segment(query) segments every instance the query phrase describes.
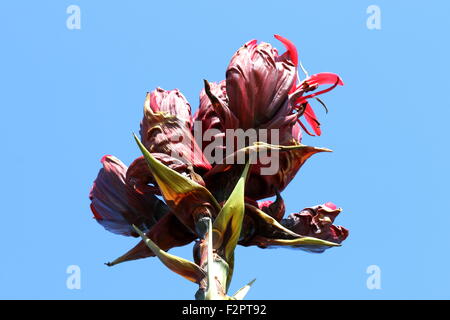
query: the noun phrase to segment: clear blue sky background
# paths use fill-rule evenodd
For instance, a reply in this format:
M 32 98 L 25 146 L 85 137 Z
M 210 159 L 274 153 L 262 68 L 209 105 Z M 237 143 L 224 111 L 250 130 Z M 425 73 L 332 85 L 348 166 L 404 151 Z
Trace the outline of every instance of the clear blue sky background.
M 109 268 L 102 264 L 127 251 L 137 240 L 108 233 L 93 220 L 89 207 L 88 193 L 100 167 L 100 158 L 105 154 L 114 154 L 128 164 L 140 154 L 130 134 L 138 130 L 145 93 L 159 86 L 166 89 L 179 88 L 196 109 L 203 79 L 222 81 L 230 57 L 243 43 L 254 38 L 272 43 L 284 51 L 272 34 L 281 34 L 295 42 L 304 64 L 311 73 L 328 71 L 340 73 L 346 85 L 323 97 L 331 111 L 326 115 L 317 108 L 325 132 L 322 137 L 305 137 L 304 143 L 331 148 L 336 152 L 313 157 L 283 194 L 289 213 L 331 200 L 345 210 L 336 222 L 350 229 L 350 235 L 342 247 L 317 255 L 291 250 L 265 250 L 239 247 L 231 292 L 256 276 L 257 280 L 248 299 L 357 299 L 450 298 L 450 255 L 448 185 L 449 54 L 448 37 L 450 4 L 446 1 L 274 1 L 146 1 L 73 1 L 3 1 L 0 5 L 0 126 L 2 181 L 0 185 L 1 213 L 0 254 L 0 298 L 113 299 L 192 299 L 197 286 L 166 270 L 156 259 L 136 261 Z M 372 4 L 380 5 L 382 15 L 382 30 L 368 30 L 366 8 Z M 66 9 L 71 3 L 81 7 L 81 30 L 67 30 Z M 66 269 L 70 264 L 81 267 L 82 290 L 68 290 Z M 366 267 L 375 264 L 381 268 L 381 290 L 368 290 Z M 191 259 L 191 246 L 172 251 L 181 256 Z

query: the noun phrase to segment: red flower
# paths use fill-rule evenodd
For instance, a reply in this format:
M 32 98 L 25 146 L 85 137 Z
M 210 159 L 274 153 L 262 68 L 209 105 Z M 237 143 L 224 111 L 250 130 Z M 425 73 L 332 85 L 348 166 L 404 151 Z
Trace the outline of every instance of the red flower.
M 299 82 L 299 84 L 293 85 L 290 90 L 290 102 L 295 110 L 299 110 L 299 116 L 303 115 L 316 134 L 321 136 L 320 124 L 311 106 L 308 101 L 308 99 L 313 98 L 330 91 L 338 85 L 344 85 L 343 81 L 338 75 L 331 73 L 320 73 L 308 77 L 304 80 Z M 277 35 L 274 36 L 285 45 L 288 53 L 297 68 L 299 63 L 298 56 L 298 52 L 294 44 L 289 40 Z M 317 90 L 319 86 L 329 84 L 333 86 L 315 93 L 310 94 L 306 96 L 303 96 L 304 93 Z M 313 135 L 306 128 L 299 119 L 298 122 L 308 135 Z M 321 100 L 317 100 L 322 104 Z
M 303 236 L 309 236 L 336 243 L 341 243 L 347 238 L 349 233 L 347 229 L 343 227 L 333 225 L 333 222 L 342 210 L 332 203 L 330 202 L 321 205 L 304 209 L 300 212 L 289 215 L 287 219 L 282 220 L 281 224 L 294 232 Z M 316 252 L 322 252 L 327 248 L 317 247 L 312 247 L 305 250 Z
M 308 100 L 308 99 L 313 98 L 330 91 L 338 85 L 343 85 L 343 81 L 338 75 L 331 73 L 319 73 L 321 74 L 316 74 L 304 80 L 298 85 L 292 89 L 290 100 L 296 110 L 299 110 L 317 135 L 321 135 L 320 124 Z M 332 84 L 329 88 L 303 96 L 303 94 L 317 89 L 320 85 L 324 85 L 326 84 Z M 299 122 L 300 124 L 308 134 L 312 135 L 300 121 Z M 318 101 L 322 103 L 320 99 Z
M 103 157 L 101 161 L 103 166 L 98 175 L 91 190 L 89 197 L 91 201 L 91 209 L 97 222 L 101 224 L 106 230 L 119 234 L 129 236 L 137 236 L 131 225 L 139 225 L 141 229 L 146 230 L 150 229 L 160 218 L 168 212 L 167 206 L 152 193 L 139 193 L 130 185 L 126 183 L 126 174 L 127 168 L 120 160 L 115 157 L 107 155 Z
M 286 219 L 282 219 L 284 212 L 284 203 L 281 207 L 282 201 L 280 196 L 275 203 L 270 204 L 266 203 L 260 204 L 260 209 L 251 204 L 246 202 L 246 207 L 243 231 L 241 235 L 240 244 L 244 246 L 257 246 L 262 248 L 275 247 L 290 247 L 312 252 L 320 253 L 331 247 L 339 245 L 348 235 L 348 230 L 342 227 L 333 225 L 334 219 L 342 210 L 337 208 L 334 204 L 330 203 L 320 206 L 305 209 L 297 214 L 292 214 Z M 281 201 L 278 206 L 281 210 L 278 210 L 279 214 L 273 215 L 274 210 L 266 210 L 277 202 Z
M 144 117 L 141 123 L 140 133 L 142 142 L 147 149 L 153 153 L 164 153 L 180 160 L 187 164 L 191 165 L 199 172 L 203 172 L 210 169 L 211 165 L 204 157 L 191 132 L 192 126 L 191 112 L 190 105 L 182 94 L 177 90 L 166 91 L 158 87 L 155 91 L 147 94 L 144 106 Z
M 205 82 L 205 87 L 200 96 L 200 107 L 194 119 L 202 121 L 202 134 L 209 129 L 215 129 L 212 141 L 219 139 L 227 140 L 226 135 L 226 129 L 277 129 L 279 134 L 279 140 L 274 144 L 287 145 L 295 145 L 300 143 L 302 136 L 300 126 L 304 125 L 297 119 L 303 115 L 311 124 L 315 116 L 308 103 L 306 111 L 300 111 L 301 107 L 296 105 L 311 96 L 302 96 L 303 92 L 314 89 L 320 84 L 330 81 L 330 74 L 322 74 L 318 76 L 312 76 L 301 83 L 301 89 L 297 88 L 296 81 L 297 67 L 299 63 L 297 50 L 289 40 L 276 36 L 286 47 L 287 51 L 280 56 L 277 50 L 267 43 L 258 44 L 256 40 L 248 42 L 236 52 L 231 61 L 227 70 L 226 82 L 214 83 Z M 302 165 L 312 154 L 326 150 L 310 150 L 282 152 L 277 160 L 280 164 L 279 171 L 271 176 L 260 176 L 261 165 L 252 166 L 249 181 L 250 188 L 246 190 L 246 195 L 258 199 L 273 196 L 276 189 L 282 191 L 294 177 Z M 225 170 L 223 165 L 219 169 L 213 164 L 214 169 L 204 177 L 206 182 L 209 186 L 217 181 L 230 180 L 228 172 L 225 177 L 217 177 Z M 274 143 L 269 131 L 268 139 L 262 142 Z M 203 148 L 207 146 L 210 141 L 204 141 Z M 236 145 L 233 151 L 237 151 Z
M 163 250 L 187 244 L 198 238 L 197 222 L 204 216 L 216 216 L 222 204 L 228 199 L 242 171 L 242 166 L 236 165 L 210 163 L 203 153 L 208 144 L 219 138 L 226 144 L 227 129 L 279 129 L 279 140 L 274 142 L 269 132 L 268 140 L 261 141 L 258 133 L 258 142 L 270 143 L 289 147 L 274 155 L 279 164 L 278 171 L 269 175 L 261 174 L 262 161 L 252 165 L 245 188 L 246 210 L 240 243 L 244 245 L 272 246 L 287 245 L 318 252 L 343 241 L 349 234 L 345 228 L 333 226 L 333 222 L 340 211 L 331 203 L 302 210 L 284 219 L 285 205 L 279 193 L 289 184 L 301 167 L 314 154 L 331 150 L 301 145 L 302 133 L 301 127 L 311 135 L 299 119 L 302 115 L 316 134 L 321 135 L 319 123 L 309 100 L 344 84 L 338 75 L 330 73 L 320 73 L 297 81 L 300 63 L 297 50 L 291 41 L 276 35 L 288 50 L 281 55 L 270 44 L 253 40 L 248 42 L 235 53 L 227 69 L 226 80 L 217 83 L 205 81 L 200 97 L 199 111 L 191 118 L 191 108 L 185 97 L 177 89 L 169 91 L 158 88 L 146 96 L 140 130 L 143 152 L 149 151 L 151 156 L 146 153 L 147 160 L 153 157 L 167 167 L 194 181 L 194 191 L 178 192 L 179 180 L 171 190 L 160 187 L 173 181 L 150 171 L 148 163 L 143 157 L 137 158 L 128 168 L 115 157 L 105 156 L 102 160 L 104 168 L 100 170 L 90 194 L 92 212 L 97 221 L 110 231 L 127 236 L 137 236 L 131 225 L 135 225 Z M 109 265 L 154 255 L 142 240 L 133 248 Z M 197 144 L 195 120 L 202 123 L 201 136 L 213 129 L 213 138 L 202 142 L 202 148 Z M 308 246 L 311 240 L 304 237 L 313 237 L 332 242 L 321 246 Z M 233 157 L 240 152 L 236 144 L 232 154 L 223 155 Z M 276 201 L 256 202 L 275 195 Z M 332 86 L 317 92 L 319 87 L 327 84 Z M 157 198 L 162 194 L 166 203 Z M 223 143 L 217 147 L 227 149 Z M 202 210 L 210 204 L 209 210 Z
M 286 55 L 279 56 L 278 51 L 269 44 L 263 42 L 258 45 L 256 40 L 252 40 L 247 43 L 235 53 L 228 67 L 226 74 L 226 90 L 229 101 L 229 108 L 239 121 L 239 128 L 245 129 L 252 128 L 267 127 L 270 122 L 281 117 L 286 117 L 290 112 L 290 108 L 288 104 L 288 95 L 290 90 L 295 83 L 296 71 L 295 63 Z

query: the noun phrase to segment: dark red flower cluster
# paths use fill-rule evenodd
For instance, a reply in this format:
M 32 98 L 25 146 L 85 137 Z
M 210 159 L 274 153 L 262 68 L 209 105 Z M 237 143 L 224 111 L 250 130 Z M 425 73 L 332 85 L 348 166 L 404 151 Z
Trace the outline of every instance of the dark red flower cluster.
M 259 43 L 255 40 L 246 43 L 233 56 L 226 72 L 226 79 L 218 83 L 205 81 L 204 88 L 200 94 L 200 104 L 197 112 L 192 117 L 190 104 L 179 90 L 166 91 L 160 88 L 147 94 L 144 105 L 144 114 L 140 128 L 141 143 L 161 163 L 206 188 L 220 205 L 227 200 L 241 173 L 242 166 L 214 160 L 236 158 L 241 153 L 257 152 L 265 146 L 278 165 L 275 171 L 268 174 L 260 173 L 267 163 L 260 159 L 252 165 L 245 191 L 245 213 L 240 244 L 264 247 L 286 245 L 316 252 L 323 252 L 328 246 L 306 244 L 302 239 L 316 238 L 339 244 L 349 235 L 347 229 L 333 225 L 334 220 L 341 210 L 331 203 L 305 209 L 284 219 L 285 207 L 279 192 L 284 190 L 308 158 L 317 153 L 331 150 L 301 145 L 302 131 L 312 135 L 300 119 L 304 118 L 317 136 L 321 134 L 320 124 L 310 104 L 312 98 L 322 103 L 317 97 L 344 83 L 338 75 L 330 73 L 315 74 L 300 81 L 298 70 L 300 64 L 296 48 L 290 41 L 279 36 L 275 36 L 288 50 L 281 55 L 268 43 Z M 126 236 L 137 236 L 131 225 L 136 226 L 163 250 L 188 244 L 200 237 L 197 231 L 179 219 L 168 204 L 160 199 L 161 189 L 143 157 L 138 158 L 128 167 L 114 156 L 104 156 L 101 161 L 103 165 L 90 193 L 91 207 L 95 220 L 109 231 Z M 142 241 L 137 246 L 110 264 L 152 256 L 152 253 Z M 255 130 L 254 142 L 245 140 L 243 144 L 235 143 L 229 148 L 228 141 L 236 142 L 230 134 L 237 131 Z M 276 201 L 258 201 L 276 195 Z M 318 90 L 321 85 L 331 85 L 326 89 Z

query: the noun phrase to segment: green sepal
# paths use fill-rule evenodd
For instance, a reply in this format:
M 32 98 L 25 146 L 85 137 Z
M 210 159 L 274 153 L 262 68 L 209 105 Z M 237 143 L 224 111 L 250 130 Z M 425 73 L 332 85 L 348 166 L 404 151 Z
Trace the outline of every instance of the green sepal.
M 133 225 L 133 227 L 136 231 L 141 237 L 148 247 L 161 261 L 164 265 L 172 271 L 182 276 L 188 280 L 193 282 L 199 284 L 201 280 L 205 278 L 206 274 L 204 270 L 194 263 L 190 261 L 185 259 L 168 253 L 162 250 L 150 239 L 139 229 Z
M 237 291 L 231 298 L 235 300 L 243 300 L 249 291 L 251 287 L 256 280 L 257 279 L 254 279 L 251 281 L 246 285 Z
M 244 196 L 246 179 L 249 171 L 250 164 L 247 163 L 244 168 L 243 172 L 230 196 L 222 208 L 215 220 L 213 226 L 213 241 L 215 249 L 220 249 L 226 261 L 228 262 L 232 256 L 240 236 L 245 209 Z

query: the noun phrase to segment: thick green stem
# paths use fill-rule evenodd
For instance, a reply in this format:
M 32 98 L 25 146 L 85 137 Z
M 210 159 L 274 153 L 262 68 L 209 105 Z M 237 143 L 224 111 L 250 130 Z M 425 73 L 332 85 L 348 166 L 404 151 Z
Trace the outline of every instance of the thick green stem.
M 226 286 L 228 279 L 228 264 L 214 251 L 213 247 L 212 224 L 211 219 L 208 219 L 208 230 L 198 247 L 200 259 L 200 267 L 208 272 L 204 280 L 200 282 L 200 287 L 196 295 L 196 300 L 226 300 L 230 298 L 226 294 Z

